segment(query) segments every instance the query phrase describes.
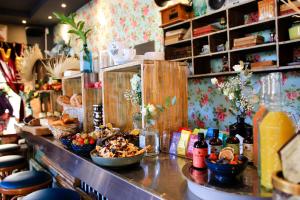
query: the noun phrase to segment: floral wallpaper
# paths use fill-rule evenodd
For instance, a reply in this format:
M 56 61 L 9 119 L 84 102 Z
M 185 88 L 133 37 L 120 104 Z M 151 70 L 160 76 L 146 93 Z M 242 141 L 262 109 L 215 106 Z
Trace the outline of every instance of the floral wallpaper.
M 211 78 L 206 78 L 202 79 L 190 79 L 188 84 L 189 84 L 188 90 L 189 94 L 188 101 L 188 111 L 189 127 L 191 128 L 202 127 L 200 128 L 214 127 L 218 128 L 222 130 L 228 130 L 229 124 L 235 123 L 235 117 L 230 113 L 228 109 L 229 105 L 229 100 L 224 97 L 211 83 Z M 300 111 L 300 72 L 288 72 L 283 74 L 283 87 L 285 98 L 286 105 L 288 106 L 288 111 L 299 117 L 299 112 L 297 113 L 294 112 Z M 261 84 L 259 80 L 261 76 L 266 74 L 253 74 L 252 81 L 254 92 L 259 94 Z M 246 122 L 252 124 L 251 118 L 254 113 L 249 113 L 246 119 Z M 255 105 L 254 114 L 257 109 L 259 105 Z M 224 77 L 218 77 L 221 78 L 226 78 Z
M 112 40 L 124 41 L 129 46 L 131 46 L 149 41 L 155 41 L 155 45 L 156 51 L 163 51 L 163 33 L 161 28 L 158 27 L 161 25 L 160 9 L 153 0 L 93 0 L 77 11 L 77 19 L 85 21 L 86 26 L 91 28 L 94 30 L 90 35 L 88 42 L 89 47 L 92 49 L 93 53 L 106 49 Z M 68 31 L 65 25 L 58 25 L 55 29 L 54 37 L 55 43 L 62 39 L 68 40 L 70 36 L 67 32 Z M 82 44 L 71 37 L 71 46 L 75 46 L 75 50 L 78 54 Z

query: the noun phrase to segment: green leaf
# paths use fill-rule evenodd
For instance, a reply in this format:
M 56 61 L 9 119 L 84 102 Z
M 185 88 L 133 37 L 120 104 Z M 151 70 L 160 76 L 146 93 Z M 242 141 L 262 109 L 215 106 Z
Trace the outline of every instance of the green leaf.
M 166 99 L 165 104 L 165 105 L 167 108 L 170 107 L 171 103 L 171 99 L 169 95 Z
M 165 111 L 164 110 L 164 107 L 161 105 L 156 105 L 156 108 L 161 112 Z

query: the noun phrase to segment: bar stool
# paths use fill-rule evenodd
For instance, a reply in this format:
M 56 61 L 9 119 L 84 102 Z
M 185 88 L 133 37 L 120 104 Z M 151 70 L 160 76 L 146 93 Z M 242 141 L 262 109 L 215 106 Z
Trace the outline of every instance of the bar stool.
M 0 192 L 2 195 L 2 200 L 6 200 L 7 196 L 13 196 L 12 200 L 16 199 L 20 196 L 24 196 L 28 194 L 41 189 L 46 188 L 50 186 L 52 182 L 52 178 L 48 173 L 41 171 L 25 171 L 16 173 L 10 175 L 3 179 L 0 183 Z
M 47 188 L 49 189 L 44 189 L 36 191 L 28 195 L 21 200 L 53 200 L 57 199 L 66 200 L 80 200 L 80 195 L 76 192 L 72 190 L 63 188 Z
M 1 156 L 0 159 L 0 180 L 4 179 L 7 176 L 11 174 L 14 170 L 18 170 L 25 169 L 27 165 L 26 159 L 23 156 L 19 155 L 7 155 L 5 156 Z
M 19 152 L 20 148 L 20 146 L 16 144 L 1 144 L 0 147 L 0 156 L 15 154 L 17 154 Z

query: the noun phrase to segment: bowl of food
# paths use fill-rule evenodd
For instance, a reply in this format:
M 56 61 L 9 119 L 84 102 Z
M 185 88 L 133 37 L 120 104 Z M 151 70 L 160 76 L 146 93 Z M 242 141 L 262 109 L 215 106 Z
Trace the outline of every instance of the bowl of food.
M 94 137 L 89 136 L 89 134 L 85 133 L 77 133 L 73 139 L 71 145 L 72 151 L 77 154 L 86 156 L 87 155 L 94 149 L 96 145 L 96 141 Z
M 107 140 L 101 145 L 97 145 L 95 150 L 93 150 L 90 154 L 93 161 L 95 163 L 98 165 L 106 167 L 119 167 L 131 165 L 137 163 L 139 163 L 143 157 L 145 152 L 146 152 L 146 148 L 142 149 L 141 149 L 128 141 L 123 135 L 119 134 L 115 135 L 111 138 Z
M 229 147 L 225 147 L 227 148 L 222 149 L 219 154 L 212 153 L 206 157 L 205 161 L 208 168 L 212 173 L 217 181 L 219 181 L 223 183 L 229 183 L 235 181 L 237 176 L 241 174 L 245 169 L 247 167 L 248 161 L 247 157 L 246 157 L 242 155 L 235 155 L 233 154 L 234 150 Z
M 64 136 L 59 139 L 63 146 L 68 149 L 72 149 L 72 145 L 71 147 L 72 141 L 75 137 L 75 135 L 66 135 L 68 136 Z

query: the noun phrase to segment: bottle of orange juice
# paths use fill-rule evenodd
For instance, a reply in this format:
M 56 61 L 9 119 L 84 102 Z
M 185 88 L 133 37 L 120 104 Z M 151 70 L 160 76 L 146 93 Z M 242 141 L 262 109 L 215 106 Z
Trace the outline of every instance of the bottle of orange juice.
M 261 85 L 260 98 L 260 102 L 259 107 L 257 111 L 253 117 L 253 163 L 256 167 L 260 167 L 258 166 L 259 150 L 259 133 L 258 135 L 259 129 L 259 125 L 264 117 L 267 113 L 267 109 L 266 109 L 268 101 L 268 96 L 267 94 L 268 90 L 268 86 L 271 84 L 268 84 L 269 77 L 268 76 L 264 76 L 260 78 Z
M 288 114 L 284 110 L 282 91 L 281 87 L 282 85 L 282 73 L 273 73 L 269 75 L 271 79 L 271 85 L 270 102 L 268 106 L 268 112 L 263 119 L 259 125 L 259 137 L 260 155 L 259 159 L 260 163 L 260 182 L 263 187 L 269 190 L 273 189 L 272 188 L 271 177 L 273 172 L 281 170 L 281 165 L 280 160 L 278 155 L 278 151 L 295 133 L 295 126 L 294 122 L 290 119 Z

